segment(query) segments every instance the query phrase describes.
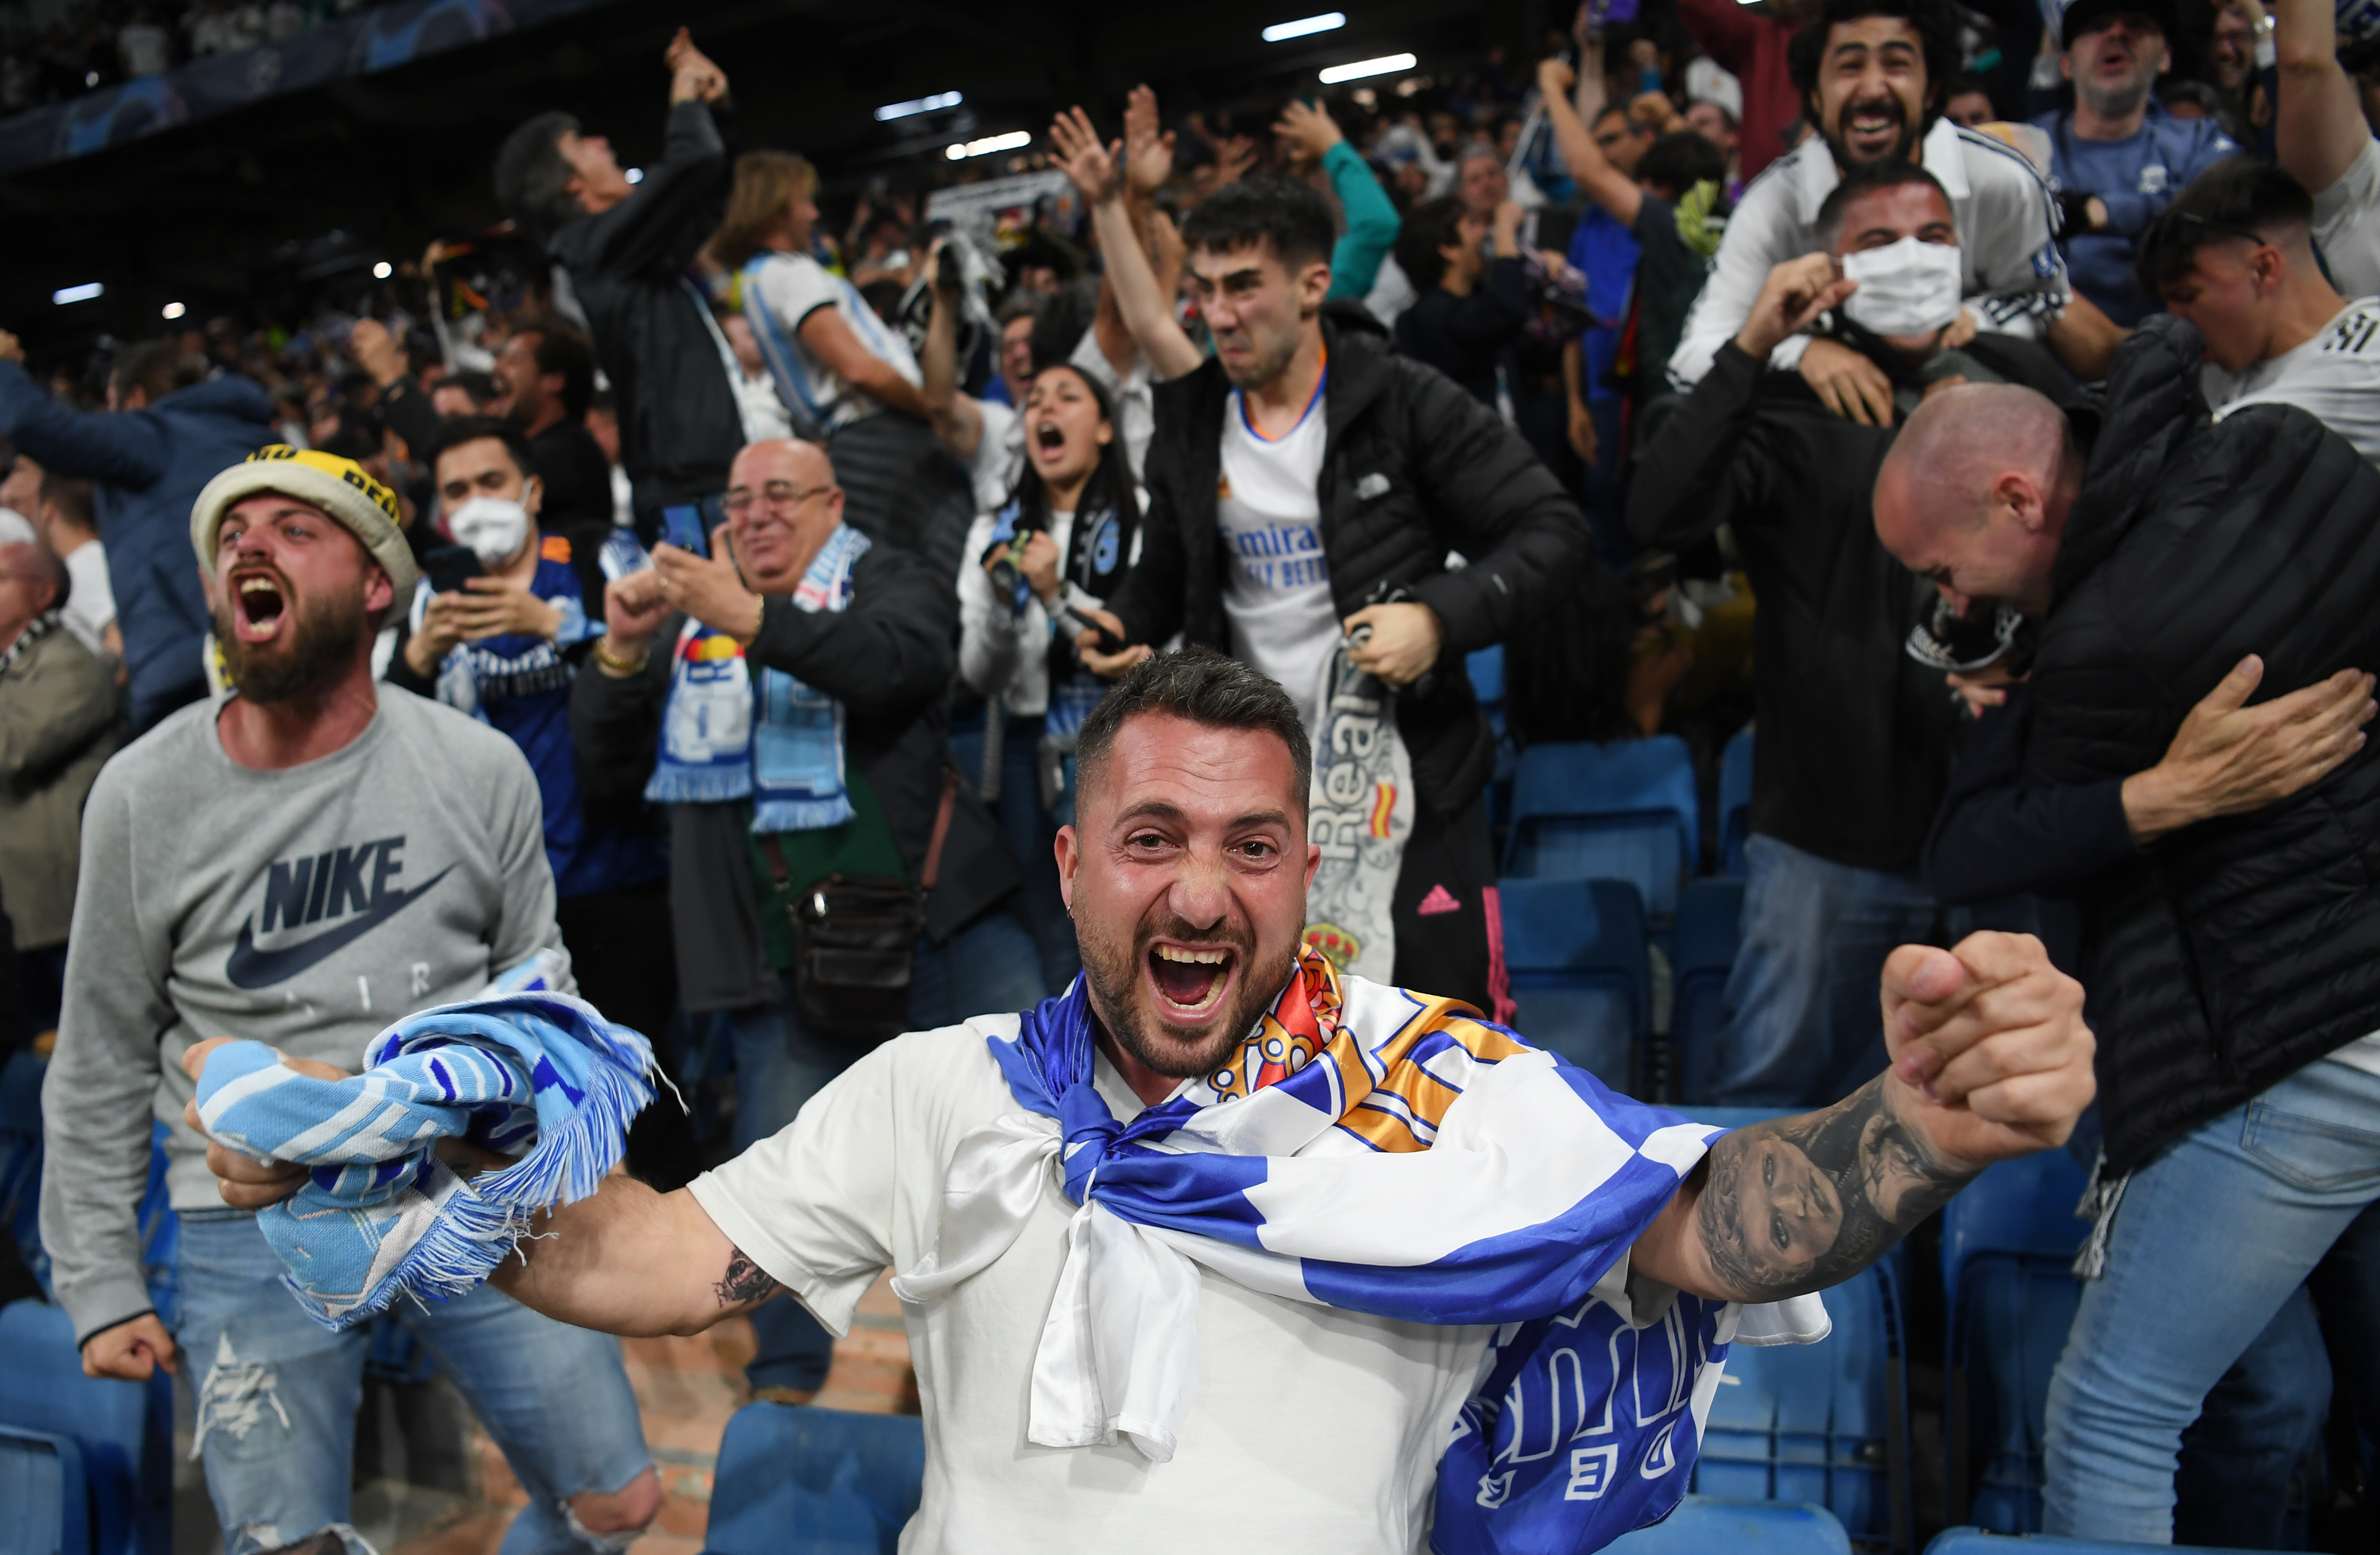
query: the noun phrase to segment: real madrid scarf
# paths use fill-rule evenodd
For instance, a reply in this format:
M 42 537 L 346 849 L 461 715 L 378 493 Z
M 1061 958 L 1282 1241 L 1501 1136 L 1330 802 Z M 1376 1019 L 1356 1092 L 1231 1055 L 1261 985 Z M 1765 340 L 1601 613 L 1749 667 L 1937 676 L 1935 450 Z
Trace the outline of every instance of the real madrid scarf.
M 1305 942 L 1327 956 L 1338 969 L 1381 981 L 1393 977 L 1396 947 L 1391 905 L 1405 846 L 1414 830 L 1415 803 L 1410 759 L 1397 726 L 1394 690 L 1353 664 L 1351 641 L 1342 639 L 1331 654 L 1315 706 L 1318 713 L 1308 809 L 1309 839 L 1321 849 L 1321 860 L 1308 891 Z
M 656 767 L 644 793 L 649 801 L 666 804 L 754 801 L 754 833 L 817 830 L 840 824 L 854 815 L 844 784 L 844 706 L 787 673 L 765 668 L 753 677 L 742 645 L 688 617 L 676 643 Z M 844 611 L 852 597 L 852 569 L 871 542 L 849 525 L 839 525 L 813 559 L 795 590 L 792 602 L 806 613 Z
M 273 1049 L 255 1041 L 231 1042 L 209 1054 L 195 1097 L 200 1119 L 212 1138 L 257 1159 L 300 1162 L 312 1168 L 305 1187 L 258 1212 L 260 1229 L 288 1271 L 284 1282 L 318 1322 L 343 1330 L 407 1297 L 445 1299 L 478 1287 L 530 1229 L 532 1213 L 590 1196 L 623 1154 L 628 1123 L 653 1096 L 654 1059 L 646 1039 L 569 995 L 540 991 L 503 994 L 428 1010 L 395 1023 L 371 1042 L 362 1075 L 334 1082 L 308 1077 L 284 1065 Z M 517 1160 L 465 1182 L 432 1153 L 440 1139 L 458 1138 Z
M 893 1282 L 905 1302 L 929 1304 L 1005 1253 L 1052 1176 L 1079 1206 L 1034 1365 L 1026 1440 L 1059 1448 L 1129 1440 L 1154 1463 L 1169 1460 L 1196 1373 L 1198 1267 L 1274 1295 L 1430 1325 L 1493 1325 L 1480 1356 L 1481 1387 L 1464 1408 L 1439 1466 L 1433 1546 L 1443 1553 L 1590 1549 L 1668 1513 L 1683 1495 L 1729 1344 L 1822 1338 L 1824 1307 L 1813 1298 L 1755 1309 L 1627 1283 L 1624 1257 L 1720 1131 L 1628 1099 L 1463 1005 L 1340 974 L 1308 948 L 1281 997 L 1222 1067 L 1122 1123 L 1095 1088 L 1092 1014 L 1083 979 L 989 1042 L 1021 1111 L 962 1139 L 949 1171 L 936 1249 Z

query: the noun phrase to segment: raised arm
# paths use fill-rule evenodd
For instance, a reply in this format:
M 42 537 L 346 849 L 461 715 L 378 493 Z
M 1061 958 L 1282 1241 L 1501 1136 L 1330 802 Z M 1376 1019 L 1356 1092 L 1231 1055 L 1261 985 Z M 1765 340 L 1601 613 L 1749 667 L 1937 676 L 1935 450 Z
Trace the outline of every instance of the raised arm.
M 1595 141 L 1589 126 L 1572 104 L 1572 91 L 1578 81 L 1575 70 L 1559 58 L 1549 58 L 1540 63 L 1538 73 L 1539 90 L 1560 152 L 1572 179 L 1595 202 L 1625 226 L 1633 226 L 1642 204 L 1643 193 L 1634 181 L 1611 164 Z
M 2337 57 L 2336 18 L 2331 0 L 2271 0 L 2278 80 L 2275 131 L 2277 160 L 2311 192 L 2318 194 L 2341 178 L 2373 136 L 2363 115 L 2356 86 Z
M 1103 148 L 1085 111 L 1078 106 L 1058 115 L 1050 129 L 1052 152 L 1090 207 L 1105 262 L 1105 277 L 1123 322 L 1153 378 L 1162 381 L 1184 375 L 1198 367 L 1203 358 L 1178 323 L 1144 250 L 1127 208 L 1122 141 Z
M 2082 1019 L 2082 986 L 2051 966 L 2039 942 L 2026 935 L 1973 934 L 1952 951 L 1904 945 L 1888 961 L 1882 982 L 1882 1021 L 1891 1062 L 1886 1073 L 1832 1108 L 1741 1128 L 1719 1138 L 1632 1253 L 1632 1270 L 1708 1298 L 1774 1302 L 1840 1283 L 1871 1264 L 1991 1163 L 2061 1146 L 2094 1095 L 2092 1035 Z
M 926 271 L 930 308 L 926 339 L 917 358 L 922 380 L 918 390 L 929 423 L 944 447 L 962 462 L 972 463 L 983 435 L 984 419 L 978 402 L 959 389 L 956 342 L 964 283 L 945 244 L 939 244 L 927 255 Z

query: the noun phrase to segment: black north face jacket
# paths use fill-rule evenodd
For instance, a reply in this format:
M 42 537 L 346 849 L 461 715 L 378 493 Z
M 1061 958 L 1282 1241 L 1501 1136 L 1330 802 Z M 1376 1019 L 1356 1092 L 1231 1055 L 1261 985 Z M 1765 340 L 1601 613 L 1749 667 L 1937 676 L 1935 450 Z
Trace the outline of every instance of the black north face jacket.
M 1445 644 L 1436 671 L 1400 696 L 1399 722 L 1413 764 L 1417 801 L 1440 816 L 1455 815 L 1475 796 L 1493 766 L 1493 736 L 1463 672 L 1463 655 L 1507 638 L 1538 613 L 1573 592 L 1592 553 L 1589 533 L 1576 504 L 1518 434 L 1470 394 L 1434 369 L 1395 354 L 1379 325 L 1358 306 L 1331 303 L 1321 316 L 1330 373 L 1325 403 L 1326 447 L 1318 492 L 1321 533 L 1337 611 L 1342 618 L 1397 591 L 1438 614 Z M 1141 560 L 1109 602 L 1133 641 L 1158 643 L 1181 631 L 1187 640 L 1229 651 L 1222 597 L 1224 557 L 1217 514 L 1221 436 L 1231 386 L 1216 360 L 1156 390 L 1156 430 L 1145 465 L 1149 503 Z M 1451 573 L 1443 565 L 1452 551 L 1469 565 Z
M 2159 315 L 2120 347 L 2107 383 L 2104 418 L 2058 562 L 2055 596 L 2032 675 L 2022 781 L 2027 787 L 2118 780 L 2157 763 L 2192 707 L 2249 652 L 2265 660 L 2260 700 L 2380 662 L 2380 473 L 2312 415 L 2289 406 L 2251 407 L 2212 424 L 2198 388 L 2202 341 L 2192 327 Z M 2100 1041 L 2097 1067 L 2109 1172 L 2130 1172 L 2188 1131 L 2380 1026 L 2380 745 L 2374 745 L 2301 794 L 2251 813 L 2198 823 L 2157 840 L 2085 884 L 2087 1004 Z

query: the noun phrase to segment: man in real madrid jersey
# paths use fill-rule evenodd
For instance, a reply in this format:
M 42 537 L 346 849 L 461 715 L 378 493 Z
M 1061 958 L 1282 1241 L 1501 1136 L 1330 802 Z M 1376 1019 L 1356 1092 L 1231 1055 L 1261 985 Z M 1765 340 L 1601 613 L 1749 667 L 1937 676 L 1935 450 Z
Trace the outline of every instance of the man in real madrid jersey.
M 417 570 L 390 492 L 350 460 L 275 445 L 221 473 L 198 496 L 190 529 L 234 696 L 176 711 L 102 771 L 86 808 L 79 894 L 57 1041 L 45 1087 L 42 1236 L 91 1375 L 139 1380 L 188 1362 L 197 1398 L 197 1444 L 229 1555 L 249 1555 L 331 1536 L 354 1555 L 369 1555 L 349 1524 L 352 1442 L 370 1328 L 328 1332 L 299 1308 L 250 1212 L 225 1207 L 202 1161 L 205 1141 L 182 1121 L 193 1087 L 177 1059 L 205 1038 L 252 1037 L 345 1071 L 359 1069 L 370 1039 L 406 1014 L 478 994 L 499 974 L 534 961 L 568 989 L 536 777 L 512 740 L 460 712 L 373 682 L 375 629 L 413 593 Z M 656 1513 L 660 1497 L 616 1344 L 485 1291 L 403 1315 L 469 1400 L 530 1494 L 512 1549 L 617 1550 Z M 152 1120 L 166 1123 L 169 1195 L 179 1218 L 178 1320 L 170 1332 L 144 1282 L 136 1213 L 149 1169 Z
M 922 1502 L 901 1538 L 907 1555 L 1125 1548 L 1139 1551 L 1594 1549 L 1679 1503 L 1729 1343 L 1815 1339 L 1826 1322 L 1809 1295 L 1862 1270 L 1989 1163 L 2061 1143 L 2094 1092 L 2081 994 L 2028 938 L 1980 934 L 1952 951 L 1905 946 L 1886 968 L 1881 1008 L 1892 1067 L 1836 1107 L 1724 1134 L 1619 1096 L 1463 1005 L 1344 974 L 1300 939 L 1319 848 L 1306 840 L 1309 745 L 1292 697 L 1250 667 L 1196 648 L 1133 668 L 1081 727 L 1077 823 L 1060 833 L 1059 860 L 1086 969 L 1071 991 L 1028 1011 L 896 1038 L 859 1059 L 777 1134 L 670 1196 L 614 1173 L 593 1197 L 555 1210 L 495 1278 L 524 1305 L 619 1334 L 691 1333 L 786 1294 L 838 1330 L 880 1269 L 894 1268 L 920 1388 L 927 1451 Z M 269 1203 L 302 1177 L 212 1148 L 227 1201 Z

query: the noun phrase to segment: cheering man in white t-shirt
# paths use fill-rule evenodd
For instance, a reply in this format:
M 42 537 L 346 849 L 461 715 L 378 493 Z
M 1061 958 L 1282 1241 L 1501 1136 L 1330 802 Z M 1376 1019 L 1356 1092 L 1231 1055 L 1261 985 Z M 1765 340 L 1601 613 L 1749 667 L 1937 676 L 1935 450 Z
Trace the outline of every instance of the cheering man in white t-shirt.
M 1305 842 L 1306 744 L 1298 711 L 1277 685 L 1213 651 L 1190 650 L 1134 669 L 1083 724 L 1076 825 L 1060 832 L 1059 857 L 1086 973 L 1062 999 L 883 1043 L 815 1096 L 792 1124 L 683 1191 L 662 1196 L 623 1173 L 545 1219 L 495 1279 L 522 1304 L 580 1326 L 626 1334 L 694 1333 L 785 1292 L 839 1330 L 880 1269 L 898 1270 L 928 1444 L 921 1503 L 901 1539 L 907 1555 L 1115 1548 L 1145 1552 L 1551 1548 L 1591 1550 L 1678 1504 L 1728 1344 L 1814 1339 L 1825 1327 L 1807 1294 L 1851 1277 L 1988 1163 L 2061 1142 L 2094 1091 L 2080 993 L 2029 939 L 1979 934 L 1951 952 L 1904 946 L 1882 980 L 1891 1068 L 1836 1107 L 1724 1135 L 1613 1093 L 1463 1006 L 1336 973 L 1299 939 L 1320 849 Z M 216 1147 L 210 1156 L 233 1203 L 267 1201 L 304 1178 Z
M 1464 654 L 1503 640 L 1572 593 L 1592 550 L 1573 499 L 1496 414 L 1436 370 L 1397 355 L 1376 320 L 1354 304 L 1325 303 L 1335 228 L 1323 198 L 1305 185 L 1268 176 L 1235 183 L 1198 204 L 1183 227 L 1193 294 L 1216 344 L 1212 361 L 1157 388 L 1158 424 L 1144 472 L 1149 501 L 1141 561 L 1109 603 L 1109 624 L 1131 645 L 1158 645 L 1174 636 L 1228 651 L 1285 686 L 1327 757 L 1370 744 L 1372 724 L 1395 732 L 1403 765 L 1348 775 L 1354 838 L 1324 837 L 1327 857 L 1352 841 L 1371 871 L 1368 929 L 1351 923 L 1346 901 L 1368 889 L 1359 875 L 1334 904 L 1331 874 L 1318 890 L 1314 940 L 1343 967 L 1493 1008 L 1501 971 L 1491 951 L 1496 871 L 1482 792 L 1493 764 L 1493 736 L 1466 680 Z M 1393 691 L 1386 718 L 1363 713 L 1364 729 L 1337 732 L 1344 707 L 1321 688 L 1345 639 L 1344 665 Z M 1086 637 L 1086 662 L 1112 669 L 1145 648 L 1104 657 Z
M 2366 459 L 2380 464 L 2380 296 L 2350 301 L 2337 291 L 2317 262 L 2312 239 L 2317 204 L 2291 175 L 2255 158 L 2227 159 L 2192 182 L 2143 238 L 2138 264 L 2142 288 L 2200 330 L 2205 345 L 2201 387 L 2217 421 L 2250 405 L 2288 404 L 2301 407 L 2354 444 Z

